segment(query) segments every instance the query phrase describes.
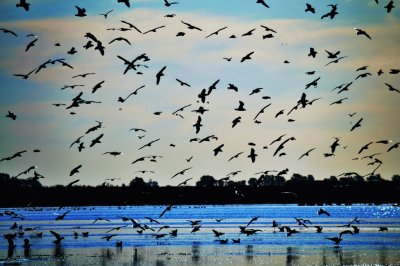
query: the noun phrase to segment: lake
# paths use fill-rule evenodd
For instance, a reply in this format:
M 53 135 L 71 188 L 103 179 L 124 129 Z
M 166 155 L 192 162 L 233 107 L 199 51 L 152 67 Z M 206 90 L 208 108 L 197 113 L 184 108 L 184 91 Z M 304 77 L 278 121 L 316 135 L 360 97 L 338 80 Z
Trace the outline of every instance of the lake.
M 400 208 L 392 205 L 371 205 L 355 204 L 348 206 L 312 206 L 257 204 L 255 205 L 186 205 L 174 206 L 159 217 L 167 206 L 96 206 L 55 208 L 51 207 L 0 209 L 0 229 L 2 234 L 18 233 L 14 240 L 16 248 L 9 248 L 5 237 L 0 243 L 0 264 L 52 265 L 106 265 L 110 264 L 127 265 L 186 265 L 190 264 L 207 265 L 371 265 L 400 265 Z M 49 231 L 54 231 L 64 237 L 60 245 L 54 244 L 55 236 Z M 338 246 L 328 238 L 339 237 L 342 231 L 341 241 Z M 28 238 L 31 244 L 30 248 L 23 248 L 24 238 Z M 330 215 L 317 213 L 321 208 L 327 211 Z M 68 211 L 63 220 L 55 218 Z M 318 234 L 316 226 L 323 227 L 322 231 Z M 118 241 L 122 241 L 122 247 L 115 247 Z M 279 224 L 275 227 L 272 226 L 274 220 Z M 114 235 L 107 241 L 104 237 Z M 42 232 L 42 238 L 35 235 Z M 213 231 L 221 234 L 218 238 Z M 288 236 L 288 230 L 292 230 L 292 234 Z M 86 238 L 81 234 L 88 232 Z M 176 236 L 170 233 L 176 230 Z M 9 229 L 16 223 L 15 228 Z

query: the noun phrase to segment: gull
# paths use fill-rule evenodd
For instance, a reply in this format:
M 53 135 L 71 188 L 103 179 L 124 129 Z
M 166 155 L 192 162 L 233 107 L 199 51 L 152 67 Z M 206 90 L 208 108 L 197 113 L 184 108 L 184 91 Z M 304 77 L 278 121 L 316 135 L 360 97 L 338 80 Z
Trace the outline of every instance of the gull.
M 73 47 L 66 53 L 72 55 L 78 52 L 76 51 L 75 47 Z
M 77 10 L 77 14 L 75 14 L 75 16 L 80 17 L 88 16 L 86 14 L 86 9 L 84 8 L 80 8 L 82 7 L 75 6 Z
M 183 21 L 182 20 L 180 21 L 188 27 L 188 29 L 194 30 L 193 29 L 200 31 L 201 31 L 203 30 L 199 28 Z
M 365 149 L 366 151 L 369 147 L 369 145 L 370 145 L 374 142 L 370 142 L 368 143 L 362 147 L 360 149 L 358 152 L 358 154 L 361 154 Z
M 385 83 L 385 84 L 388 88 L 389 91 L 396 91 L 396 92 L 400 93 L 400 90 L 393 87 L 391 84 Z
M 128 44 L 131 45 L 131 43 L 126 38 L 120 37 L 116 37 L 118 38 L 115 38 L 108 43 L 110 44 L 116 41 L 124 41 Z
M 259 115 L 263 113 L 264 113 L 265 109 L 269 107 L 271 104 L 272 103 L 268 104 L 261 109 L 256 115 L 253 119 L 254 120 L 256 120 Z
M 101 143 L 100 139 L 104 136 L 104 134 L 100 134 L 100 135 L 91 141 L 90 147 L 92 147 L 96 144 Z
M 16 178 L 21 175 L 29 173 L 30 171 L 36 169 L 37 167 L 36 166 L 32 166 L 30 167 L 26 170 L 20 173 L 13 177 Z M 36 171 L 35 172 L 36 174 Z
M 104 155 L 108 154 L 114 156 L 123 155 L 123 153 L 122 152 L 112 151 L 110 152 L 106 152 L 102 154 Z
M 232 128 L 234 128 L 237 124 L 241 122 L 241 117 L 240 116 L 236 118 L 232 121 Z
M 309 156 L 309 153 L 317 148 L 313 148 L 309 150 L 300 156 L 298 160 L 299 160 L 305 156 Z
M 220 31 L 221 31 L 227 28 L 228 27 L 225 27 L 221 28 L 214 32 L 206 36 L 205 38 L 207 38 L 213 35 L 218 35 Z
M 159 85 L 160 80 L 162 76 L 164 76 L 163 72 L 166 68 L 166 66 L 164 66 L 156 75 L 156 85 Z
M 256 158 L 256 156 L 259 156 L 255 153 L 255 149 L 253 148 L 252 147 L 250 153 L 247 157 L 251 159 L 252 163 L 254 163 Z
M 142 146 L 137 150 L 139 150 L 143 149 L 145 147 L 149 147 L 154 143 L 160 140 L 160 138 L 156 139 L 152 141 L 151 141 L 148 143 Z
M 92 89 L 92 93 L 95 93 L 98 89 L 102 87 L 102 85 L 105 81 L 104 80 L 100 82 L 95 85 Z
M 30 76 L 36 69 L 37 68 L 34 69 L 27 74 L 13 74 L 13 76 L 22 77 L 24 79 L 28 79 L 29 78 L 29 74 Z
M 237 87 L 233 84 L 229 83 L 227 88 L 228 90 L 232 90 L 236 92 L 238 92 L 238 87 Z
M 61 244 L 61 241 L 65 238 L 63 237 L 59 234 L 54 231 L 50 231 L 50 233 L 57 239 L 53 241 L 54 244 L 59 245 Z
M 89 75 L 93 75 L 97 73 L 89 72 L 91 73 L 86 73 L 73 76 L 72 78 L 75 78 L 80 77 L 84 78 Z
M 176 82 L 177 80 L 179 82 L 181 86 L 183 86 L 192 87 L 187 83 L 182 81 L 176 78 Z
M 256 3 L 260 4 L 267 8 L 269 8 L 269 5 L 267 4 L 266 3 L 264 0 L 257 0 Z
M 328 57 L 326 58 L 330 59 L 334 59 L 337 58 L 337 57 L 340 53 L 340 51 L 338 51 L 334 53 L 333 53 L 329 51 L 325 50 L 326 52 L 327 54 L 328 52 Z
M 74 89 L 76 87 L 84 87 L 84 85 L 80 84 L 75 84 L 71 85 L 65 85 L 60 89 L 63 90 L 69 88 Z
M 129 97 L 133 95 L 137 95 L 137 92 L 141 89 L 145 87 L 145 85 L 142 85 L 133 92 L 129 94 L 126 98 L 118 97 L 118 102 L 121 102 L 122 103 L 126 101 Z
M 212 229 L 213 232 L 216 238 L 217 236 L 218 238 L 223 235 L 225 234 L 225 233 L 217 231 L 218 230 Z
M 159 26 L 150 30 L 149 30 L 145 32 L 142 33 L 145 34 L 146 34 L 150 32 L 154 32 L 154 34 L 157 30 L 165 27 L 165 25 L 161 26 Z
M 356 128 L 361 126 L 361 122 L 363 121 L 363 118 L 359 119 L 356 123 L 357 124 L 354 124 L 352 128 L 349 130 L 352 131 Z
M 137 28 L 137 27 L 130 23 L 126 21 L 122 20 L 120 21 L 125 24 L 126 24 L 131 28 L 133 28 L 140 33 L 142 33 L 142 31 Z
M 28 44 L 26 47 L 25 52 L 27 52 L 31 47 L 35 46 L 35 44 L 38 40 L 39 39 L 35 39 L 29 43 Z
M 70 187 L 81 180 L 78 179 L 76 180 L 75 180 L 67 184 L 66 187 Z
M 235 108 L 236 111 L 246 111 L 246 109 L 244 107 L 244 103 L 245 102 L 239 101 L 239 107 Z
M 310 50 L 308 55 L 310 58 L 310 56 L 314 58 L 315 58 L 318 52 L 312 47 L 310 47 Z
M 133 128 L 129 129 L 129 131 L 133 131 L 137 132 L 141 131 L 144 132 L 148 132 L 146 130 L 139 128 Z
M 88 129 L 85 133 L 86 134 L 91 133 L 89 132 L 93 132 L 101 128 L 102 126 L 102 122 L 98 121 L 95 121 L 99 124 Z
M 244 36 L 248 36 L 252 35 L 253 31 L 257 30 L 255 29 L 256 28 L 252 29 L 247 32 L 241 35 Z
M 83 166 L 81 165 L 83 164 L 79 165 L 71 170 L 69 176 L 71 176 L 77 173 L 79 173 L 79 169 Z
M 16 120 L 17 116 L 13 113 L 14 112 L 8 111 L 8 114 L 4 116 L 7 117 L 13 120 Z
M 359 35 L 363 35 L 367 37 L 369 39 L 371 39 L 370 35 L 366 32 L 363 30 L 358 28 L 354 28 L 355 31 L 356 29 L 356 34 Z
M 28 152 L 25 150 L 21 151 L 20 151 L 11 156 L 7 157 L 1 159 L 0 162 L 6 160 L 8 161 L 13 159 L 17 157 L 21 157 L 23 153 Z
M 114 11 L 115 10 L 111 10 L 103 14 L 98 14 L 104 16 L 105 19 L 107 19 L 108 14 Z
M 325 210 L 321 208 L 318 210 L 318 215 L 322 215 L 323 214 L 329 216 L 330 216 L 330 213 Z
M 393 8 L 395 7 L 393 3 L 393 0 L 389 1 L 387 5 L 383 7 L 387 10 L 387 13 L 390 13 Z
M 228 158 L 228 162 L 234 159 L 239 157 L 243 152 L 240 152 L 236 154 L 229 159 Z
M 378 227 L 378 231 L 381 232 L 388 231 L 388 228 L 383 226 L 379 226 L 381 227 Z
M 390 69 L 389 75 L 390 74 L 396 74 L 400 73 L 400 69 Z
M 262 88 L 255 88 L 257 89 L 253 89 L 251 93 L 248 95 L 250 96 L 254 94 L 258 93 L 262 90 L 264 89 Z
M 382 153 L 373 153 L 375 154 L 367 155 L 362 157 L 361 160 L 368 158 L 372 160 L 373 158 L 374 160 L 374 156 L 380 155 Z
M 63 213 L 64 214 L 60 214 L 54 219 L 57 220 L 64 220 L 65 216 L 72 210 L 69 210 Z
M 16 38 L 18 36 L 15 32 L 4 28 L 0 28 L 0 32 L 1 30 L 4 34 L 8 33 L 14 35 Z
M 368 73 L 363 73 L 358 75 L 355 79 L 356 80 L 359 78 L 364 78 L 368 76 L 371 76 L 371 73 L 367 72 Z
M 398 142 L 396 143 L 390 147 L 388 147 L 390 148 L 386 151 L 389 152 L 394 149 L 397 148 L 399 148 L 400 142 Z
M 122 226 L 118 226 L 111 229 L 105 232 L 108 233 L 112 231 L 117 230 L 117 231 L 121 229 L 122 228 L 124 228 L 128 226 L 129 225 L 126 225 Z
M 242 63 L 243 62 L 247 60 L 250 60 L 251 59 L 251 55 L 254 54 L 254 51 L 253 51 L 249 53 L 243 57 L 242 58 L 240 62 Z
M 164 0 L 164 5 L 168 7 L 174 4 L 178 4 L 178 2 L 169 2 L 166 0 Z
M 224 57 L 223 59 L 229 62 L 232 60 L 232 57 L 227 58 L 229 57 Z
M 162 211 L 162 212 L 159 216 L 160 219 L 167 211 L 171 211 L 173 205 L 172 204 L 168 206 Z
M 337 63 L 342 59 L 346 58 L 348 56 L 343 56 L 338 58 L 337 58 L 334 60 L 329 62 L 324 66 L 327 66 L 333 63 Z
M 331 8 L 330 12 L 327 13 L 322 16 L 321 15 L 321 19 L 324 19 L 326 17 L 330 17 L 332 19 L 338 14 L 340 14 L 337 11 L 337 4 L 333 5 L 334 4 L 331 4 L 327 6 L 331 6 Z
M 335 246 L 339 246 L 339 245 L 342 240 L 342 238 L 338 237 L 329 237 L 325 238 L 328 239 L 334 242 L 335 244 Z
M 306 3 L 306 7 L 305 12 L 310 12 L 315 14 L 315 8 L 310 4 Z
M 17 9 L 19 7 L 21 7 L 25 9 L 25 11 L 29 11 L 29 9 L 30 3 L 27 3 L 26 0 L 19 0 L 19 3 L 16 4 Z
M 368 68 L 367 64 L 366 66 L 358 67 L 360 68 L 356 69 L 356 73 L 358 71 L 366 70 Z
M 222 149 L 222 147 L 225 145 L 223 144 L 220 145 L 214 149 L 213 148 L 214 156 L 217 156 L 219 154 L 217 153 L 223 152 Z
M 184 175 L 186 171 L 191 169 L 194 167 L 188 167 L 190 168 L 186 168 L 175 174 L 170 178 L 172 179 L 177 176 L 180 175 Z
M 275 116 L 275 118 L 276 118 L 280 115 L 284 114 L 284 109 L 280 110 Z
M 93 224 L 97 222 L 98 221 L 103 221 L 112 222 L 108 219 L 106 219 L 104 218 L 99 217 L 95 219 L 92 223 Z
M 280 176 L 288 173 L 289 169 L 287 168 L 277 173 L 277 176 Z
M 116 1 L 119 3 L 123 3 L 128 7 L 130 7 L 130 0 L 120 0 Z
M 110 234 L 112 235 L 107 235 L 100 238 L 102 239 L 106 239 L 104 240 L 108 241 L 113 237 L 117 236 L 117 234 Z
M 198 116 L 197 120 L 195 124 L 193 124 L 193 127 L 197 128 L 196 129 L 196 134 L 199 133 L 201 126 L 204 126 L 201 124 L 202 118 L 201 120 L 201 116 Z
M 210 110 L 203 108 L 205 107 L 200 106 L 198 109 L 194 110 L 191 111 L 193 112 L 200 113 L 201 114 L 205 114 L 203 113 Z
M 318 77 L 318 78 L 307 84 L 306 83 L 305 89 L 307 89 L 311 86 L 315 86 L 313 87 L 316 88 L 318 84 L 318 82 L 320 79 L 320 77 Z
M 338 104 L 342 104 L 344 100 L 349 99 L 346 97 L 344 98 L 343 98 L 334 102 L 330 103 L 330 105 Z
M 194 178 L 189 178 L 184 181 L 178 184 L 177 187 L 185 185 L 187 185 L 187 182 L 192 179 Z

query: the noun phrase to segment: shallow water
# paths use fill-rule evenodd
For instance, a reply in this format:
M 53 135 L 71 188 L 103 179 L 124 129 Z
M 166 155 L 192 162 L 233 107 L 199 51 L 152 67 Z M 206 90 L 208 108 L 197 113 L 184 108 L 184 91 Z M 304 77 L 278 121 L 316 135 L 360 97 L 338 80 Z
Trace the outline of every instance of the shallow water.
M 59 208 L 12 209 L 16 213 L 26 219 L 14 218 L 9 215 L 0 216 L 0 230 L 3 234 L 23 231 L 29 227 L 37 227 L 32 231 L 26 231 L 24 236 L 15 238 L 16 249 L 9 249 L 6 239 L 0 241 L 0 263 L 61 265 L 138 264 L 170 264 L 185 265 L 189 264 L 212 265 L 325 265 L 391 265 L 400 265 L 400 208 L 389 205 L 370 206 L 366 205 L 338 206 L 323 206 L 332 216 L 316 214 L 322 206 L 264 205 L 217 205 L 195 206 L 191 205 L 175 206 L 162 217 L 158 218 L 166 206 L 126 206 L 122 207 L 106 206 L 99 207 Z M 344 234 L 338 248 L 326 237 L 337 237 L 341 231 L 352 229 L 344 226 L 356 217 L 361 221 L 352 223 L 361 230 L 358 234 Z M 282 226 L 287 226 L 300 232 L 290 236 L 271 227 L 274 219 Z M 253 235 L 240 234 L 239 226 L 246 226 L 250 219 L 259 216 L 248 228 L 262 230 Z M 143 226 L 147 225 L 155 231 L 148 229 L 139 234 L 131 221 L 124 222 L 120 217 L 130 217 Z M 49 230 L 55 231 L 65 237 L 60 246 L 53 244 L 54 237 Z M 191 233 L 192 227 L 189 220 L 201 220 L 199 231 Z M 298 224 L 293 217 L 307 219 L 312 222 L 307 228 Z M 27 236 L 32 244 L 30 249 L 23 249 L 23 240 Z M 71 210 L 63 220 L 55 220 L 58 214 Z M 225 234 L 218 238 L 214 236 L 212 228 Z M 109 241 L 100 238 L 111 234 L 117 234 Z M 315 224 L 323 227 L 322 233 L 316 233 Z M 388 227 L 388 231 L 382 232 L 377 231 L 380 226 Z M 116 241 L 122 241 L 123 248 L 115 248 Z M 16 221 L 21 229 L 9 229 Z M 37 232 L 43 232 L 43 238 L 32 237 Z M 177 228 L 177 237 L 172 237 L 170 231 Z M 217 239 L 228 239 L 228 244 L 221 244 Z M 154 218 L 161 223 L 151 222 L 144 217 Z M 82 237 L 81 232 L 89 232 L 89 237 Z M 158 239 L 154 238 L 157 233 L 166 235 Z M 117 226 L 121 229 L 105 233 Z M 233 243 L 231 239 L 239 239 L 241 243 Z M 79 234 L 78 238 L 73 237 L 74 230 Z M 93 223 L 99 217 L 110 221 L 101 220 Z M 2 213 L 11 209 L 0 209 Z M 158 231 L 162 226 L 170 226 Z M 215 218 L 222 219 L 219 223 Z

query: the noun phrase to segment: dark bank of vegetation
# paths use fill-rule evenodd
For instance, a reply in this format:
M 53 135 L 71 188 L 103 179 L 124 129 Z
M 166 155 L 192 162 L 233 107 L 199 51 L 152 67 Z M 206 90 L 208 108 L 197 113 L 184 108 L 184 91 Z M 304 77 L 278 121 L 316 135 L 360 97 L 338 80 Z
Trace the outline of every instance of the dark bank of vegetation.
M 372 175 L 366 178 L 356 175 L 349 175 L 339 178 L 333 176 L 320 181 L 315 180 L 311 175 L 305 176 L 298 174 L 294 174 L 287 181 L 283 176 L 262 175 L 258 178 L 251 178 L 246 181 L 234 181 L 227 179 L 217 180 L 212 176 L 204 175 L 196 182 L 195 186 L 181 186 L 177 187 L 167 186 L 160 187 L 157 182 L 153 181 L 146 182 L 140 177 L 133 178 L 128 185 L 114 186 L 108 183 L 104 183 L 98 186 L 82 186 L 78 184 L 67 186 L 58 185 L 49 187 L 41 184 L 38 178 L 19 179 L 0 172 L 0 191 L 1 195 L 0 206 L 4 207 L 27 206 L 53 206 L 76 205 L 132 205 L 155 204 L 223 204 L 256 203 L 287 203 L 310 204 L 336 204 L 369 203 L 379 204 L 384 203 L 398 203 L 400 193 L 400 175 L 395 175 L 389 180 L 382 179 L 380 175 Z

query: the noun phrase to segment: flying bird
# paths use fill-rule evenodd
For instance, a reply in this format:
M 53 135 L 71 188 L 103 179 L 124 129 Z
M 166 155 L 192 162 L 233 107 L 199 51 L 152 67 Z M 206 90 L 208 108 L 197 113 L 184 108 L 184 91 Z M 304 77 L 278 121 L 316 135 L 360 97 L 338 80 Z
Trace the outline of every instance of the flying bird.
M 228 27 L 225 27 L 221 28 L 214 32 L 206 36 L 205 38 L 207 38 L 213 35 L 218 35 L 220 31 L 221 31 L 227 28 Z
M 13 113 L 14 112 L 8 111 L 8 114 L 4 116 L 7 117 L 13 120 L 16 120 L 17 117 L 18 116 Z
M 190 168 L 186 168 L 175 174 L 170 178 L 172 179 L 177 176 L 180 175 L 184 175 L 186 171 L 191 169 L 194 167 L 188 167 Z
M 356 29 L 356 34 L 359 35 L 363 35 L 369 39 L 371 39 L 370 35 L 365 31 L 361 29 L 357 28 L 354 28 L 355 31 Z
M 95 93 L 98 89 L 102 87 L 102 85 L 105 81 L 104 80 L 100 82 L 95 85 L 92 89 L 92 93 Z
M 156 75 L 156 85 L 159 85 L 160 80 L 162 76 L 164 76 L 163 72 L 166 68 L 166 66 L 164 66 Z
M 88 16 L 86 14 L 86 9 L 84 8 L 80 8 L 82 7 L 75 6 L 77 10 L 77 14 L 75 14 L 75 16 L 80 17 Z
M 163 26 L 159 26 L 155 28 L 149 30 L 145 32 L 142 33 L 145 34 L 152 32 L 156 33 L 157 30 L 165 27 L 165 25 L 161 25 Z
M 195 124 L 193 124 L 193 128 L 194 126 L 196 130 L 196 134 L 198 134 L 200 130 L 201 126 L 203 126 L 201 123 L 202 119 L 201 116 L 198 116 L 197 120 Z
M 222 147 L 225 145 L 223 144 L 220 145 L 214 149 L 213 148 L 214 156 L 217 156 L 219 154 L 217 153 L 223 152 L 222 149 Z
M 130 45 L 132 44 L 125 38 L 121 37 L 116 37 L 118 38 L 115 38 L 108 43 L 110 44 L 116 41 L 123 41 Z
M 29 43 L 28 44 L 26 47 L 25 52 L 27 52 L 31 47 L 35 46 L 35 43 L 39 40 L 37 38 L 33 40 Z
M 181 20 L 181 22 L 187 26 L 189 30 L 190 29 L 193 30 L 194 29 L 200 31 L 201 31 L 203 30 L 199 28 L 188 23 Z
M 79 165 L 71 170 L 69 176 L 71 176 L 77 173 L 79 173 L 79 169 L 83 166 L 81 165 L 83 164 Z
M 297 159 L 299 160 L 301 159 L 305 156 L 309 156 L 310 152 L 316 149 L 317 148 L 313 148 L 309 150 L 303 154 Z
M 255 153 L 255 149 L 253 148 L 252 147 L 250 153 L 247 157 L 251 159 L 252 163 L 254 163 L 256 159 L 256 156 L 259 156 Z
M 350 130 L 351 131 L 352 131 L 358 127 L 362 126 L 361 125 L 362 120 L 363 122 L 363 118 L 360 119 L 354 124 Z
M 115 10 L 109 10 L 111 11 L 107 11 L 109 12 L 98 14 L 104 16 L 105 19 L 107 19 L 108 14 L 109 14 Z
M 392 0 L 390 1 L 389 1 L 387 5 L 384 6 L 384 7 L 387 11 L 387 13 L 390 13 L 393 8 L 395 8 L 394 3 L 393 5 L 394 1 Z
M 240 62 L 242 63 L 243 62 L 247 60 L 250 60 L 251 59 L 251 55 L 254 54 L 254 51 L 253 51 L 249 53 L 243 57 L 242 58 Z
M 160 140 L 160 138 L 159 138 L 157 139 L 156 139 L 152 141 L 151 141 L 148 143 L 140 147 L 138 150 L 140 150 L 146 147 L 149 147 L 154 143 Z
M 19 36 L 13 31 L 8 29 L 2 28 L 0 28 L 0 32 L 1 30 L 5 35 L 7 33 L 15 36 L 15 37 Z
M 19 7 L 25 8 L 24 9 L 25 11 L 29 11 L 29 9 L 30 3 L 27 3 L 26 0 L 19 0 L 19 3 L 16 4 L 17 9 Z
M 170 205 L 166 207 L 159 216 L 160 219 L 167 211 L 171 211 L 173 205 Z
M 96 144 L 97 144 L 101 143 L 100 139 L 104 136 L 104 134 L 100 134 L 100 135 L 91 141 L 90 147 L 92 147 Z
M 267 8 L 269 8 L 269 5 L 263 0 L 257 0 L 256 3 L 260 4 Z
M 130 0 L 120 0 L 116 1 L 119 3 L 123 3 L 128 7 L 130 7 Z
M 311 4 L 307 3 L 306 2 L 306 7 L 305 12 L 310 12 L 314 14 L 315 14 L 315 9 Z

